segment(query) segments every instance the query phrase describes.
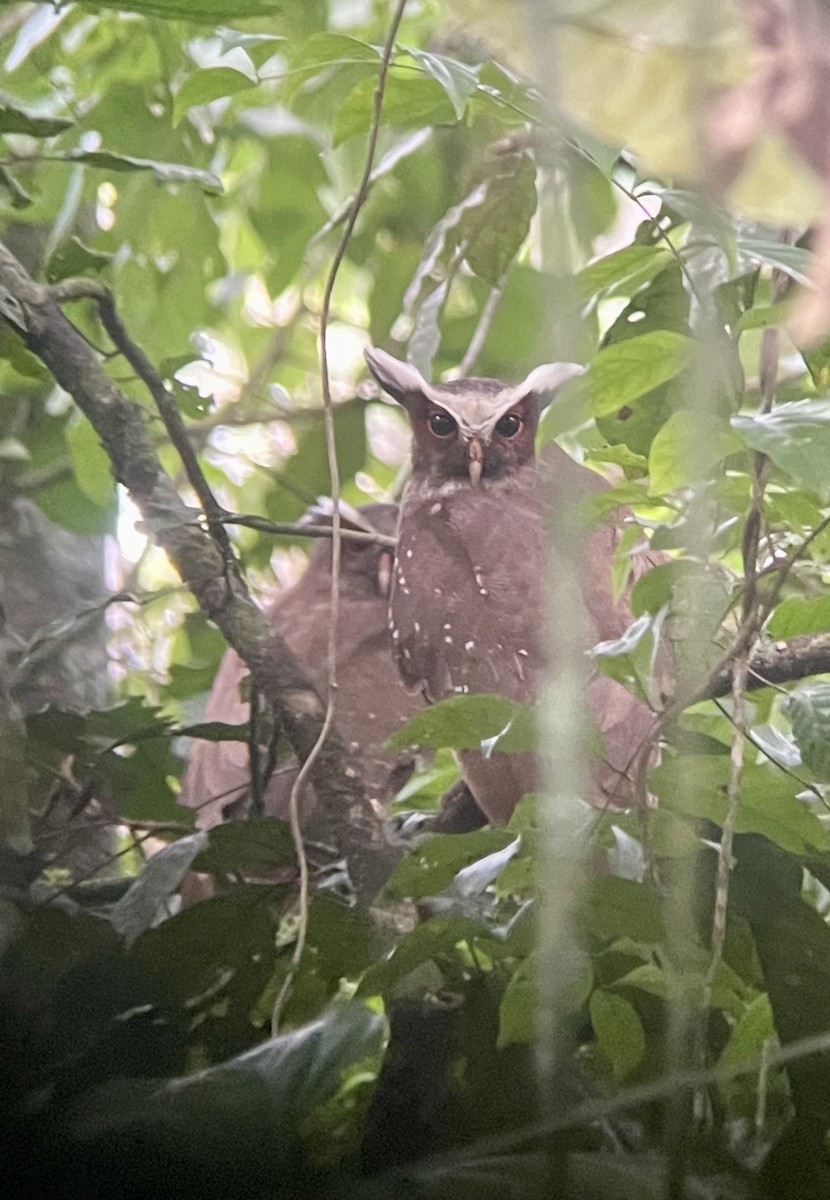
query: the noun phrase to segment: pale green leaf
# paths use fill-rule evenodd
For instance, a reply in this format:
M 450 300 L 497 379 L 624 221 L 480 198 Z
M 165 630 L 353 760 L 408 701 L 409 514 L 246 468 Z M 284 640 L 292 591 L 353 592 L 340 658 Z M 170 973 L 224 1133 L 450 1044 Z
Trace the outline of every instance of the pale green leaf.
M 228 67 L 203 68 L 189 76 L 175 95 L 173 106 L 173 124 L 177 124 L 189 108 L 211 102 L 216 99 L 228 96 L 255 87 L 257 83 L 241 71 Z
M 656 433 L 651 445 L 649 455 L 650 492 L 655 495 L 662 495 L 696 482 L 710 469 L 729 455 L 741 450 L 741 442 L 727 424 L 709 417 L 704 430 L 698 417 L 691 409 L 675 412 Z
M 586 375 L 591 411 L 596 416 L 611 414 L 674 377 L 688 365 L 692 358 L 693 346 L 691 339 L 677 332 L 661 329 L 603 347 L 599 350 Z

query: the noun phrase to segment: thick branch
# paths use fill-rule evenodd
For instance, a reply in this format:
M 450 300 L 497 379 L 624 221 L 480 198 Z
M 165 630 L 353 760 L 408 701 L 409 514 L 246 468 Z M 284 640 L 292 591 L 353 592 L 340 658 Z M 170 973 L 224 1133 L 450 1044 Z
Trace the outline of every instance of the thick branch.
M 200 523 L 198 513 L 184 504 L 159 462 L 140 407 L 126 399 L 100 365 L 96 353 L 63 314 L 49 289 L 35 282 L 8 250 L 0 243 L 0 312 L 15 328 L 28 348 L 39 357 L 90 421 L 110 459 L 114 475 L 129 492 L 157 543 L 165 550 L 204 611 L 247 664 L 257 688 L 266 696 L 301 762 L 308 757 L 322 729 L 325 711 L 315 688 L 278 633 L 251 601 L 241 577 Z M 350 767 L 340 737 L 333 731 L 314 765 L 310 778 L 340 851 L 348 857 L 357 876 L 353 881 L 361 899 L 367 901 L 383 881 L 382 854 L 366 854 L 367 848 L 382 849 L 382 831 L 362 793 L 361 781 Z
M 779 641 L 755 654 L 748 662 L 747 690 L 757 690 L 769 685 L 780 685 L 823 673 L 830 673 L 830 632 L 797 636 L 785 641 Z M 696 699 L 716 698 L 728 695 L 732 687 L 732 670 L 729 666 L 714 677 L 705 693 Z

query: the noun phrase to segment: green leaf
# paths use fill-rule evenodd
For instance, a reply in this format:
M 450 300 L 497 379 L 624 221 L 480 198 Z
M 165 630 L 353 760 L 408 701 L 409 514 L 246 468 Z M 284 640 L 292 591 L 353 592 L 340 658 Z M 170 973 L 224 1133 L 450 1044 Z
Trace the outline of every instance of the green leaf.
M 807 248 L 782 242 L 739 235 L 737 242 L 738 252 L 754 262 L 776 268 L 800 283 L 809 285 L 809 275 L 811 259 L 810 252 Z
M 805 597 L 793 596 L 779 602 L 766 627 L 766 631 L 773 639 L 787 639 L 799 635 L 830 631 L 830 596 Z
M 645 1052 L 645 1036 L 643 1028 L 634 1006 L 625 998 L 602 989 L 596 989 L 589 1000 L 589 1013 L 598 1044 L 611 1063 L 615 1080 L 622 1081 L 638 1066 Z
M 534 708 L 490 693 L 448 698 L 426 708 L 412 718 L 387 741 L 389 749 L 402 749 L 412 745 L 419 745 L 460 749 L 485 749 L 513 752 L 529 751 L 536 747 Z
M 115 501 L 116 487 L 109 457 L 101 445 L 97 434 L 89 421 L 84 418 L 68 421 L 65 434 L 74 474 L 80 489 L 90 500 L 101 508 L 109 508 Z
M 173 106 L 173 124 L 177 125 L 189 108 L 208 103 L 218 98 L 230 96 L 257 86 L 257 82 L 242 72 L 228 67 L 201 68 L 187 78 L 175 95 Z
M 537 202 L 535 165 L 529 155 L 523 155 L 517 159 L 507 158 L 500 166 L 500 170 L 487 180 L 483 203 L 464 209 L 459 226 L 459 238 L 466 243 L 465 257 L 472 270 L 492 285 L 498 287 L 527 237 Z
M 822 780 L 830 780 L 830 683 L 817 681 L 800 686 L 789 696 L 788 709 L 793 728 L 793 734 L 804 764 Z
M 795 797 L 798 783 L 773 767 L 751 765 L 743 768 L 742 789 L 736 824 L 737 833 L 760 833 L 783 849 L 796 854 L 803 854 L 816 849 L 823 851 L 830 849 L 830 837 L 816 814 Z M 649 774 L 650 785 L 668 810 L 696 819 L 706 818 L 722 826 L 726 815 L 729 762 L 725 755 L 685 755 L 666 759 Z
M 199 856 L 194 865 L 195 870 L 229 878 L 240 875 L 261 873 L 295 865 L 295 854 L 290 829 L 286 822 L 273 817 L 225 822 L 210 830 L 209 839 L 200 848 Z
M 693 411 L 683 410 L 674 413 L 656 433 L 651 444 L 649 455 L 650 493 L 656 495 L 661 495 L 684 487 L 705 477 L 705 473 L 731 454 L 741 450 L 740 440 L 725 422 L 709 417 L 705 436 L 701 436 L 700 420 Z
M 611 414 L 679 374 L 691 362 L 694 347 L 690 338 L 671 330 L 660 329 L 602 347 L 591 364 L 585 377 L 591 410 L 596 417 Z
M 828 484 L 827 462 L 830 455 L 830 400 L 805 400 L 778 405 L 770 413 L 738 413 L 731 418 L 732 425 L 746 445 L 752 449 L 767 454 L 779 468 L 800 484 L 820 492 L 826 491 Z
M 519 963 L 506 988 L 500 1005 L 498 1043 L 500 1047 L 514 1043 L 532 1043 L 537 1035 L 538 1000 L 537 981 L 538 966 L 535 952 Z M 594 973 L 590 958 L 583 955 L 573 978 L 562 996 L 563 1011 L 567 1013 L 576 1013 L 583 1007 L 591 993 L 594 983 Z
M 613 940 L 624 935 L 649 945 L 664 940 L 665 932 L 658 897 L 644 885 L 631 880 L 609 876 L 594 880 L 589 899 L 589 924 L 591 932 L 595 937 Z
M 452 104 L 444 88 L 434 78 L 391 75 L 388 77 L 383 106 L 383 125 L 408 128 L 454 122 L 455 116 Z M 339 109 L 332 128 L 333 143 L 335 147 L 353 137 L 367 132 L 371 123 L 376 82 L 374 76 L 362 80 L 353 88 Z
M 466 64 L 443 55 L 413 48 L 408 51 L 444 89 L 453 106 L 456 117 L 459 121 L 463 118 L 469 98 L 478 86 L 477 72 Z
M 473 942 L 489 935 L 486 929 L 480 922 L 454 915 L 433 917 L 419 925 L 402 939 L 387 958 L 373 966 L 365 973 L 358 990 L 358 996 L 386 995 L 414 971 L 451 952 L 460 942 Z
M 127 892 L 114 906 L 110 915 L 111 924 L 124 938 L 128 947 L 143 933 L 166 915 L 166 907 L 172 893 L 178 888 L 199 852 L 207 845 L 208 834 L 200 831 L 177 840 L 155 853 L 147 862 Z
M 226 0 L 87 0 L 78 7 L 88 7 L 97 10 L 110 8 L 122 12 L 130 12 L 167 19 L 203 23 L 216 26 L 229 19 L 229 12 Z M 293 5 L 291 0 L 234 0 L 233 19 L 238 21 L 248 17 L 263 16 L 278 16 Z
M 70 119 L 38 116 L 27 111 L 6 95 L 0 93 L 0 134 L 22 134 L 37 138 L 48 138 L 59 134 L 75 123 Z
M 82 163 L 95 168 L 118 172 L 148 171 L 153 173 L 158 182 L 166 184 L 187 183 L 196 183 L 205 191 L 211 193 L 221 193 L 223 189 L 220 179 L 211 172 L 184 164 L 160 161 L 114 153 L 109 151 L 92 151 L 76 150 L 66 155 L 66 161 Z
M 467 834 L 436 834 L 429 837 L 398 864 L 384 888 L 392 896 L 414 898 L 436 895 L 449 887 L 459 872 L 489 855 L 503 850 L 515 840 L 515 835 L 503 829 L 484 828 Z
M 632 280 L 642 282 L 644 274 L 655 274 L 670 264 L 670 253 L 665 247 L 632 244 L 605 256 L 591 263 L 575 275 L 573 283 L 576 298 L 583 302 L 599 297 L 604 293 Z

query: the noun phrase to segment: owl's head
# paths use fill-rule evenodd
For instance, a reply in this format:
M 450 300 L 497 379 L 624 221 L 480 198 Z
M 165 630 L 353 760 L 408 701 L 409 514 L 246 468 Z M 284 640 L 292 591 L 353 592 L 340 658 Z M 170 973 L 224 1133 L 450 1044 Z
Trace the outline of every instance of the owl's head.
M 506 475 L 534 458 L 534 443 L 540 411 L 554 390 L 584 368 L 572 363 L 547 364 L 536 368 L 515 387 L 494 379 L 472 378 L 434 385 L 427 382 L 413 366 L 401 362 L 383 351 L 372 348 L 364 352 L 369 369 L 382 388 L 406 409 L 413 431 L 413 473 L 438 479 L 467 478 L 474 487 L 483 479 L 495 479 Z

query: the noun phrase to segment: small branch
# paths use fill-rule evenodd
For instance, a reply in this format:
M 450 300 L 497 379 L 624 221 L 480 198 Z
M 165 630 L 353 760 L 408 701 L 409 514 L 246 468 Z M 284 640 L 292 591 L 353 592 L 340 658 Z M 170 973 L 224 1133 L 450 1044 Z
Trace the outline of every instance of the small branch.
M 223 523 L 251 528 L 260 532 L 283 536 L 318 538 L 333 538 L 333 528 L 329 525 L 290 523 L 277 523 L 255 515 L 228 513 L 223 511 L 222 519 Z M 346 529 L 341 527 L 340 537 L 350 541 L 376 544 L 394 549 L 397 544 L 396 538 L 376 532 Z

